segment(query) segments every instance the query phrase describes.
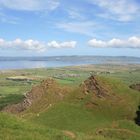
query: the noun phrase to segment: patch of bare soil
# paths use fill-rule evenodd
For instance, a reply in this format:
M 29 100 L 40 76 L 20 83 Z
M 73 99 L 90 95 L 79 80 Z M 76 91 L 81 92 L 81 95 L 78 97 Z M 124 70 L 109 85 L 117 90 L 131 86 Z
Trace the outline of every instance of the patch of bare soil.
M 73 132 L 65 130 L 64 132 L 63 130 L 64 135 L 65 135 L 73 139 L 77 138 L 76 137 L 76 136 Z

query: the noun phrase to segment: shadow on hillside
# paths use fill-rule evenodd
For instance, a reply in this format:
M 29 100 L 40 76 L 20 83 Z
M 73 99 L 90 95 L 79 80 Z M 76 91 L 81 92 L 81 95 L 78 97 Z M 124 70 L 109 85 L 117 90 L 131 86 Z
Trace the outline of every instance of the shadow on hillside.
M 17 103 L 21 101 L 24 97 L 23 95 L 15 94 L 9 94 L 11 95 L 7 95 L 4 97 L 0 98 L 0 111 L 6 106 L 8 105 Z
M 140 106 L 139 104 L 138 111 L 136 111 L 137 117 L 135 119 L 135 123 L 140 126 Z

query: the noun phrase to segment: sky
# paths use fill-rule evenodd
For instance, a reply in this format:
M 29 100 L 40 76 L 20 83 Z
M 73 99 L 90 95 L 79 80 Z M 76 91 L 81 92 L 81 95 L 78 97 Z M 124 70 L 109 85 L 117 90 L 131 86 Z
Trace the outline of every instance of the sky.
M 0 0 L 0 56 L 49 56 L 72 55 L 90 55 L 113 56 L 129 56 L 140 57 L 140 0 Z

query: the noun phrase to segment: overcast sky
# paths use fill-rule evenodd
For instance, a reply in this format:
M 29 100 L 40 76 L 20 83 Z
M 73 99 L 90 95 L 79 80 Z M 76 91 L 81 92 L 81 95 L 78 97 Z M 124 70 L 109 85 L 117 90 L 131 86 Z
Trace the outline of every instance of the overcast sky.
M 38 56 L 73 55 L 92 55 L 125 56 L 136 56 L 140 57 L 140 0 L 0 0 L 0 56 Z

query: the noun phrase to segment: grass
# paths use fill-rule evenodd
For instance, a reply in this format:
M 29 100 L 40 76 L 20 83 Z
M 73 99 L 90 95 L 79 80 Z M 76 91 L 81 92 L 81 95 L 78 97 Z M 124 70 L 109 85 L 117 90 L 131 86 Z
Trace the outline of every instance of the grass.
M 69 94 L 67 98 L 62 102 L 55 104 L 50 108 L 41 112 L 40 113 L 38 109 L 39 116 L 38 117 L 37 112 L 34 114 L 30 114 L 31 116 L 30 117 L 26 116 L 26 119 L 34 123 L 40 124 L 44 126 L 48 126 L 49 128 L 63 130 L 67 130 L 71 131 L 75 133 L 77 132 L 81 132 L 87 135 L 89 135 L 94 136 L 96 131 L 102 129 L 103 129 L 103 134 L 100 134 L 108 138 L 114 137 L 112 138 L 115 139 L 124 139 L 128 137 L 130 140 L 134 138 L 138 140 L 139 137 L 138 132 L 140 130 L 136 131 L 134 130 L 136 129 L 131 129 L 119 126 L 119 124 L 117 124 L 118 128 L 112 128 L 112 126 L 120 120 L 133 121 L 134 117 L 135 117 L 138 104 L 139 104 L 140 98 L 139 92 L 129 89 L 127 85 L 124 84 L 118 80 L 110 78 L 104 77 L 99 77 L 99 81 L 105 86 L 110 87 L 110 94 L 115 94 L 118 98 L 113 99 L 113 95 L 111 99 L 107 99 L 101 100 L 96 97 L 93 98 L 93 95 L 87 95 L 82 101 L 78 101 L 77 98 L 81 96 L 79 91 L 80 90 L 76 89 L 70 94 Z M 98 107 L 86 108 L 85 104 L 92 101 L 94 101 L 97 105 L 98 103 Z M 39 104 L 36 104 L 36 106 L 40 106 L 40 102 Z M 132 124 L 137 128 L 135 123 Z M 121 130 L 124 134 L 122 136 Z M 31 111 L 33 110 L 28 110 Z M 112 124 L 111 126 L 109 125 Z
M 74 134 L 72 131 L 68 131 L 64 130 L 62 131 L 57 129 L 53 129 L 47 126 L 45 126 L 45 127 L 39 124 L 31 123 L 30 122 L 16 117 L 11 115 L 7 114 L 0 113 L 0 128 L 1 126 L 0 133 L 0 139 L 5 140 L 74 140 L 72 139 L 81 140 L 93 140 L 93 136 L 91 135 L 85 135 L 84 133 L 76 132 Z M 94 136 L 94 140 L 110 140 L 109 138 L 107 139 L 102 136 Z M 74 139 L 72 136 L 72 133 L 74 135 Z
M 140 83 L 140 73 L 139 75 L 140 71 L 132 72 L 131 74 L 128 70 L 127 72 L 121 72 L 108 75 L 110 77 L 112 77 L 117 78 L 121 80 L 128 85 L 136 83 Z
M 23 100 L 24 96 L 23 95 L 15 94 L 11 94 L 10 96 L 10 94 L 2 98 L 0 98 L 0 110 L 6 106 L 11 104 L 15 104 Z
M 95 115 L 91 112 L 87 110 L 84 108 L 80 107 L 76 105 L 72 105 L 67 103 L 61 103 L 51 108 L 46 112 L 41 113 L 40 112 L 39 117 L 35 117 L 31 118 L 32 121 L 40 124 L 48 126 L 51 128 L 56 128 L 62 130 L 66 130 L 82 132 L 93 132 L 93 130 L 100 126 L 106 125 L 105 124 L 105 122 L 108 123 L 107 120 L 104 119 L 104 117 L 99 115 L 97 118 L 97 114 Z
M 41 125 L 32 124 L 26 121 L 7 114 L 0 114 L 0 127 L 3 129 L 0 129 L 0 139 L 5 140 L 51 140 L 49 139 L 54 140 L 68 140 L 70 139 L 61 132 L 61 131 L 40 126 Z
M 67 94 L 64 93 L 65 97 L 62 102 L 56 95 L 58 91 L 57 85 L 51 90 L 38 102 L 32 105 L 29 109 L 22 113 L 17 116 L 9 115 L 11 114 L 0 113 L 0 139 L 5 140 L 72 140 L 70 139 L 80 140 L 139 140 L 140 136 L 140 127 L 134 123 L 134 119 L 136 116 L 136 112 L 140 103 L 140 92 L 130 89 L 128 85 L 140 82 L 140 72 L 139 67 L 133 66 L 128 67 L 112 66 L 103 66 L 97 65 L 86 68 L 82 67 L 71 67 L 48 69 L 39 69 L 19 70 L 11 72 L 7 72 L 0 75 L 0 110 L 7 105 L 20 102 L 23 98 L 23 94 L 30 90 L 32 85 L 39 84 L 41 80 L 49 77 L 56 77 L 57 82 L 60 84 L 60 88 L 64 87 L 71 91 Z M 90 71 L 113 71 L 113 73 L 107 74 L 101 73 L 98 75 L 98 79 L 101 85 L 103 85 L 105 89 L 107 89 L 110 96 L 106 99 L 100 99 L 95 96 L 91 94 L 87 95 L 82 94 L 79 88 L 80 83 L 86 79 L 90 75 Z M 39 77 L 40 80 L 34 80 L 30 83 L 21 81 L 14 81 L 6 80 L 6 77 L 17 76 L 23 75 L 33 77 Z M 80 75 L 75 77 L 69 77 L 68 74 L 75 74 Z M 51 107 L 48 107 L 51 103 Z M 137 68 L 137 70 L 132 70 Z

